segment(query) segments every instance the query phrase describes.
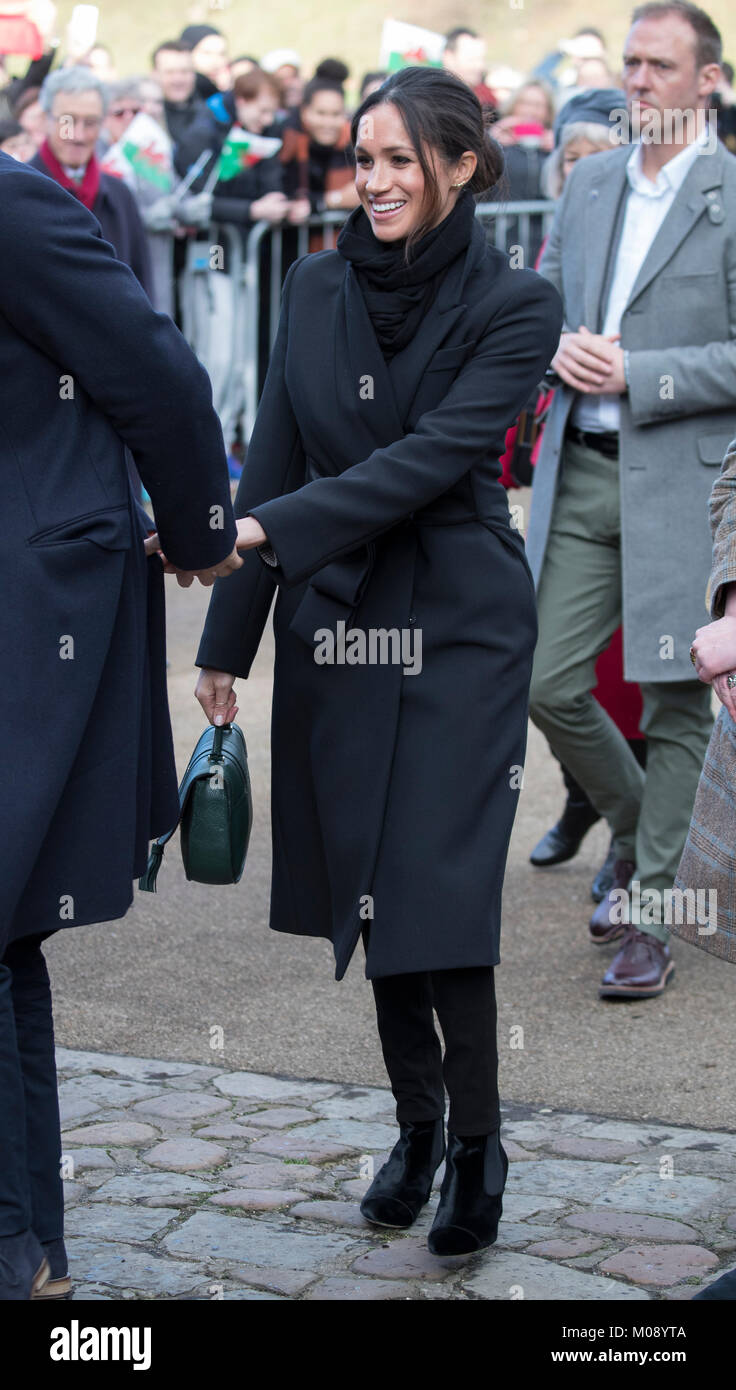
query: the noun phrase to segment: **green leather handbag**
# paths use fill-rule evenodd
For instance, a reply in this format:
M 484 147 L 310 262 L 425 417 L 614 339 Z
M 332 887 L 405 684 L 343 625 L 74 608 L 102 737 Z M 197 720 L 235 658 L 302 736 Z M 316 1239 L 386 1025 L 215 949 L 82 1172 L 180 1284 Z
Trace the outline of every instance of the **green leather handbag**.
M 182 857 L 187 880 L 211 884 L 237 883 L 242 876 L 253 819 L 252 799 L 245 740 L 241 729 L 234 723 L 208 727 L 197 742 L 179 788 L 180 813 L 172 829 L 153 842 L 146 871 L 139 879 L 139 889 L 155 893 L 156 879 L 166 844 L 179 825 Z

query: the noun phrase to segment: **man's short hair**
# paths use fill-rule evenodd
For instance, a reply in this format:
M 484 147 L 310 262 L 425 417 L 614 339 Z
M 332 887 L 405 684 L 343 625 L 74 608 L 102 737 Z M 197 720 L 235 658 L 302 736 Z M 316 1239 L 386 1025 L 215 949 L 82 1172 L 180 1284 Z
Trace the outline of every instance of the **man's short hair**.
M 104 83 L 85 65 L 76 65 L 71 67 L 58 69 L 47 76 L 42 85 L 38 96 L 42 109 L 49 115 L 52 111 L 54 99 L 58 93 L 77 93 L 95 91 L 101 98 L 103 116 L 107 112 L 109 101 L 108 90 Z
M 152 66 L 155 67 L 157 58 L 160 53 L 167 51 L 178 53 L 185 53 L 191 57 L 192 51 L 191 46 L 177 39 L 173 39 L 168 41 L 163 41 L 154 51 L 151 58 Z
M 466 36 L 476 39 L 479 37 L 478 33 L 472 29 L 466 26 L 459 26 L 448 32 L 445 36 L 445 50 L 452 51 L 457 47 L 458 41 L 461 37 Z
M 641 4 L 634 11 L 631 18 L 631 25 L 641 20 L 664 18 L 671 14 L 679 16 L 689 24 L 695 35 L 695 52 L 696 64 L 698 68 L 715 63 L 720 65 L 722 60 L 722 41 L 720 32 L 708 14 L 702 9 L 686 0 L 655 0 L 655 2 Z

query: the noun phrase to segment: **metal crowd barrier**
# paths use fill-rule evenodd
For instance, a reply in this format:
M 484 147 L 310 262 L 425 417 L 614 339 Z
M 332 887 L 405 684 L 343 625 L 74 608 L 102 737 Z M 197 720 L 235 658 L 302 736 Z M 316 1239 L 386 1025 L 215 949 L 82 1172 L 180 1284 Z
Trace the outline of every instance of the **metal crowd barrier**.
M 189 243 L 187 265 L 181 276 L 179 288 L 183 333 L 211 376 L 215 406 L 220 417 L 226 442 L 230 444 L 239 421 L 245 444 L 250 438 L 258 408 L 260 315 L 264 308 L 268 314 L 268 341 L 272 349 L 278 326 L 282 284 L 289 265 L 285 265 L 283 227 L 262 221 L 255 224 L 244 239 L 241 228 L 229 223 L 212 227 L 207 238 Z M 476 215 L 483 223 L 489 243 L 512 255 L 516 266 L 533 264 L 541 239 L 548 233 L 556 204 L 548 201 L 477 204 Z M 292 248 L 296 237 L 296 256 L 306 255 L 314 229 L 321 230 L 323 248 L 332 249 L 346 212 L 326 212 L 288 230 Z M 263 238 L 270 237 L 270 271 L 267 300 L 263 293 L 260 273 Z

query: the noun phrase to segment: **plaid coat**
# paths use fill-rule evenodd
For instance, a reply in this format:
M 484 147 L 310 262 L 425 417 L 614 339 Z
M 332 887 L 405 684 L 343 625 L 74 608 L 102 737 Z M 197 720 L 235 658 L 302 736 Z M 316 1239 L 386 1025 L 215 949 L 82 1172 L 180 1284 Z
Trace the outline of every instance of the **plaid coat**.
M 670 930 L 676 935 L 727 960 L 736 962 L 736 727 L 725 707 L 721 707 L 709 744 L 696 795 L 690 827 L 675 881 L 675 888 L 705 892 L 706 920 L 698 924 L 693 913 L 683 913 L 690 921 L 672 924 Z M 707 601 L 713 619 L 723 616 L 725 597 L 723 586 L 736 581 L 736 438 L 730 445 L 711 493 L 709 506 L 710 522 L 714 540 L 713 565 Z

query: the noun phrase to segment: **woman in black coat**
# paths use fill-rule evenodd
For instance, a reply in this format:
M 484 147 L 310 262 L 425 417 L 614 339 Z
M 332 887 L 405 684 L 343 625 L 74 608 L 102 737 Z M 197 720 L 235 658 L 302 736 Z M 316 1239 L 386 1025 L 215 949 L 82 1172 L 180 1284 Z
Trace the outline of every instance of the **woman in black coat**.
M 500 1139 L 493 969 L 498 962 L 502 881 L 525 755 L 528 686 L 536 634 L 534 591 L 520 535 L 511 528 L 498 460 L 507 430 L 556 351 L 563 317 L 555 288 L 530 270 L 511 270 L 506 256 L 487 245 L 472 197 L 494 186 L 501 172 L 501 153 L 485 132 L 482 109 L 472 90 L 445 70 L 409 67 L 395 74 L 357 109 L 351 128 L 360 200 L 333 249 L 299 258 L 286 277 L 278 334 L 234 507 L 245 564 L 225 585 L 216 581 L 196 662 L 202 669 L 195 692 L 211 722 L 231 720 L 237 712 L 234 679 L 248 676 L 278 584 L 272 738 L 273 869 L 271 927 L 281 931 L 331 938 L 340 979 L 362 934 L 401 1137 L 360 1205 L 365 1217 L 381 1226 L 408 1227 L 429 1197 L 434 1173 L 445 1154 L 443 1079 L 450 1096 L 446 1172 L 428 1245 L 436 1254 L 458 1254 L 495 1241 L 507 1165 Z M 432 1020 L 435 1005 L 445 1039 L 444 1060 Z

